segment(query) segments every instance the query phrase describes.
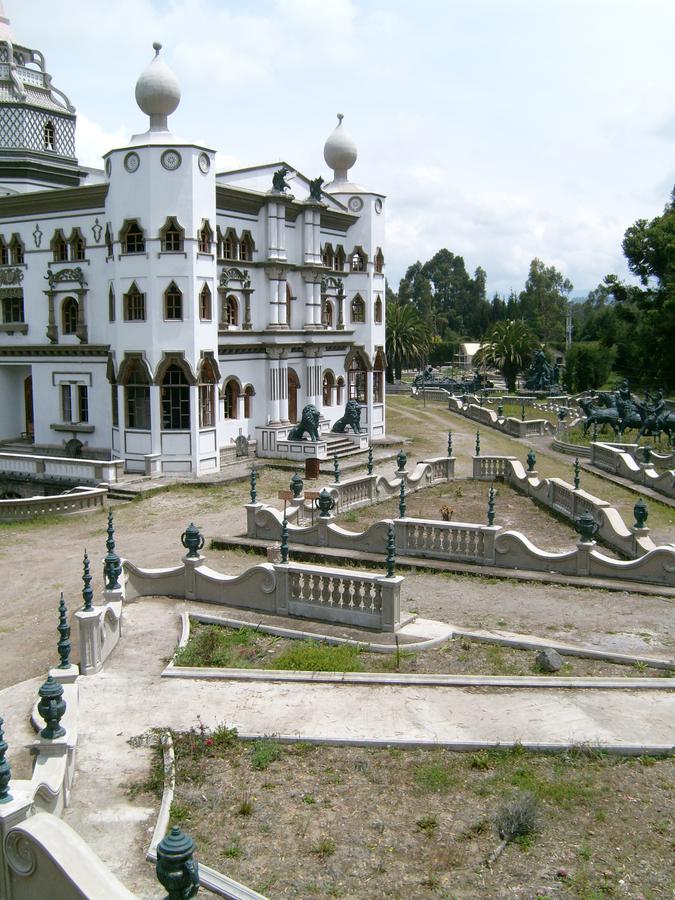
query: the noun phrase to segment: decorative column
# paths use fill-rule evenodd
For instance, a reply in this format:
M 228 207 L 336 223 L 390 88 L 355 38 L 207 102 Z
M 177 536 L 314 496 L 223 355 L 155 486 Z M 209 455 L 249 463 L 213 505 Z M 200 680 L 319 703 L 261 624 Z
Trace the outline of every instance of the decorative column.
M 345 330 L 344 313 L 344 306 L 345 294 L 342 280 L 339 280 L 336 303 L 337 303 L 337 330 Z
M 303 273 L 303 277 L 305 289 L 305 307 L 304 328 L 307 330 L 317 330 L 323 327 L 322 316 L 322 292 L 321 281 L 319 272 L 308 272 Z
M 321 364 L 319 356 L 320 348 L 315 346 L 305 346 L 306 394 L 306 402 L 318 406 L 322 405 L 322 391 Z
M 284 270 L 276 267 L 266 269 L 266 273 L 269 280 L 269 299 L 270 313 L 269 328 L 275 329 L 288 327 L 286 304 L 286 275 Z
M 268 394 L 269 415 L 270 417 L 269 424 L 279 425 L 281 420 L 280 415 L 280 349 L 275 347 L 268 347 L 266 350 L 268 357 L 269 389 Z
M 303 260 L 306 265 L 322 265 L 320 243 L 320 221 L 322 205 L 315 201 L 306 204 L 303 213 Z
M 244 298 L 244 313 L 243 330 L 252 330 L 251 311 L 251 296 L 253 292 L 249 275 L 247 271 L 242 286 L 242 291 Z
M 87 291 L 82 287 L 76 291 L 78 303 L 78 321 L 76 331 L 76 335 L 81 343 L 88 343 L 88 326 L 87 321 L 86 298 Z
M 286 216 L 285 199 L 293 199 L 289 196 L 278 192 L 274 192 L 268 195 L 267 210 L 267 241 L 268 245 L 267 252 L 268 260 L 286 260 L 285 233 L 285 220 Z
M 288 327 L 289 323 L 288 320 L 286 299 L 287 295 L 287 284 L 285 272 L 280 270 L 277 286 L 278 325 L 282 327 Z
M 55 291 L 51 290 L 44 291 L 48 299 L 48 324 L 46 332 L 46 335 L 50 343 L 57 343 L 58 339 L 58 331 L 55 312 Z
M 286 350 L 282 350 L 278 361 L 279 369 L 279 413 L 281 421 L 284 425 L 290 423 L 288 411 L 288 361 L 286 355 Z

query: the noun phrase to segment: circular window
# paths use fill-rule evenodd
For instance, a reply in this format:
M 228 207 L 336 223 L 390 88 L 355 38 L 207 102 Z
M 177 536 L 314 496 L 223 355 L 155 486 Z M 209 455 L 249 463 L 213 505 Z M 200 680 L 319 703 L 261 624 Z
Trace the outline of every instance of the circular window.
M 107 159 L 105 163 L 105 172 L 107 177 L 110 178 L 112 169 L 111 160 Z
M 176 150 L 171 149 L 164 152 L 161 157 L 161 163 L 164 168 L 170 171 L 178 169 L 181 164 L 181 154 Z
M 378 199 L 375 200 L 374 208 L 376 213 L 379 214 L 382 212 L 383 205 L 382 200 L 378 198 Z
M 198 160 L 199 169 L 203 174 L 207 174 L 210 168 L 211 163 L 209 157 L 206 153 L 201 153 Z
M 348 203 L 349 209 L 355 212 L 360 212 L 363 208 L 363 200 L 359 197 L 351 197 Z
M 137 153 L 133 152 L 128 152 L 124 159 L 124 167 L 129 173 L 133 173 L 137 171 L 140 165 L 140 159 Z

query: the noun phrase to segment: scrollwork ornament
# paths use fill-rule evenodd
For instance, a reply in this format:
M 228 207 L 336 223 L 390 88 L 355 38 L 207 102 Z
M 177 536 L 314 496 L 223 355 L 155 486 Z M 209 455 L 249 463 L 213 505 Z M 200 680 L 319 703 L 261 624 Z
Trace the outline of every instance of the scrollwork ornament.
M 19 268 L 10 268 L 8 269 L 0 269 L 0 285 L 5 285 L 9 286 L 14 285 L 18 285 L 22 283 L 24 276 L 23 270 Z
M 20 831 L 10 831 L 5 841 L 4 851 L 7 862 L 12 870 L 14 872 L 21 877 L 28 877 L 33 874 L 37 866 L 37 855 L 34 847 L 28 837 Z

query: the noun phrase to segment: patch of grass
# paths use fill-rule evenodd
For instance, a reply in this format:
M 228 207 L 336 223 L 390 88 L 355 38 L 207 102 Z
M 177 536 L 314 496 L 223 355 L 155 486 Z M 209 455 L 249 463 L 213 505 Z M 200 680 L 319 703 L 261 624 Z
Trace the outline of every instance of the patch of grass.
M 254 802 L 252 797 L 248 793 L 244 793 L 240 798 L 236 809 L 237 815 L 244 817 L 248 817 L 252 815 L 254 807 Z
M 193 625 L 190 637 L 186 646 L 175 653 L 175 664 L 179 666 L 234 667 L 249 667 L 262 656 L 254 646 L 257 630 L 246 626 L 237 630 L 229 629 L 216 625 Z
M 175 800 L 171 803 L 170 812 L 170 825 L 172 826 L 183 822 L 189 818 L 190 814 L 190 809 L 187 805 Z
M 331 645 L 307 640 L 295 642 L 288 647 L 272 660 L 270 660 L 267 667 L 277 670 L 336 671 L 342 672 L 363 671 L 363 666 L 360 657 L 361 649 L 354 645 L 343 644 L 337 645 Z
M 489 753 L 485 751 L 479 751 L 479 752 L 471 755 L 469 760 L 470 768 L 483 771 L 489 769 L 491 766 L 491 759 Z
M 305 793 L 302 798 L 302 802 L 308 805 L 314 805 L 316 802 L 314 795 L 310 793 Z
M 203 758 L 222 756 L 236 744 L 238 739 L 237 731 L 222 724 L 210 731 L 200 720 L 198 726 L 192 728 L 187 732 L 180 732 L 172 733 L 175 751 L 185 758 L 189 758 L 193 763 Z
M 283 751 L 280 745 L 272 739 L 268 738 L 263 738 L 253 742 L 251 757 L 251 766 L 255 769 L 260 770 L 264 770 L 268 768 L 270 764 L 280 759 L 283 755 Z
M 427 792 L 446 793 L 456 784 L 456 778 L 447 765 L 441 761 L 435 761 L 428 763 L 421 763 L 414 767 L 414 780 L 418 787 Z
M 323 837 L 310 848 L 312 853 L 322 858 L 326 858 L 333 855 L 336 849 L 336 843 L 331 837 Z

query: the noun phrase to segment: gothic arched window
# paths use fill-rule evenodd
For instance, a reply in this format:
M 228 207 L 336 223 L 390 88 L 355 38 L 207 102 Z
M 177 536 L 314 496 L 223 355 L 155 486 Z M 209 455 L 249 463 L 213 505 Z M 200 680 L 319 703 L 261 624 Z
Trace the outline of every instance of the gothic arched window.
M 75 334 L 77 331 L 79 307 L 78 301 L 73 297 L 68 297 L 63 301 L 62 308 L 62 322 L 63 334 Z

